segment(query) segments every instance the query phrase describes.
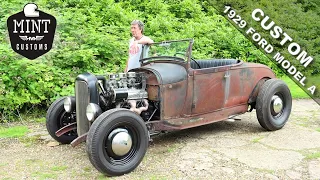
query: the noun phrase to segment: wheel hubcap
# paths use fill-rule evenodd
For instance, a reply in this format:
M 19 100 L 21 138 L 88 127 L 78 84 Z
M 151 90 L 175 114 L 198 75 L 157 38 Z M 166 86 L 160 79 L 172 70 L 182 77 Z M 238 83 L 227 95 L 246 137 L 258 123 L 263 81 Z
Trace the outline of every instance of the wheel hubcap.
M 111 148 L 114 154 L 118 156 L 123 156 L 127 154 L 130 150 L 132 146 L 132 139 L 130 135 L 126 129 L 118 128 L 117 128 L 110 133 L 108 139 L 111 143 Z
M 281 98 L 277 95 L 273 95 L 271 102 L 271 107 L 273 111 L 275 114 L 275 115 L 278 114 L 282 111 L 283 107 L 283 102 Z

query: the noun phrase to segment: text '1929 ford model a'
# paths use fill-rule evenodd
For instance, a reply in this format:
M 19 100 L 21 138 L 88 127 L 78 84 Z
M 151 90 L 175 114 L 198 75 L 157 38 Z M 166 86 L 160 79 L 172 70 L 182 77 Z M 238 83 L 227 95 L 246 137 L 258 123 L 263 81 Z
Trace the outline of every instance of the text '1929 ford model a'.
M 193 39 L 170 41 L 155 43 L 143 47 L 141 58 L 141 67 L 131 70 L 127 73 L 111 74 L 107 76 L 97 76 L 87 73 L 82 74 L 77 77 L 75 83 L 75 96 L 64 97 L 57 100 L 49 107 L 47 114 L 47 128 L 51 136 L 61 143 L 70 143 L 74 146 L 86 140 L 87 153 L 91 162 L 95 168 L 104 174 L 114 176 L 129 173 L 137 167 L 145 155 L 151 136 L 167 131 L 178 130 L 194 127 L 232 118 L 237 115 L 256 109 L 257 119 L 263 128 L 270 131 L 282 128 L 287 121 L 291 111 L 292 101 L 290 91 L 285 83 L 277 79 L 271 69 L 264 65 L 252 63 L 246 63 L 239 60 L 228 59 L 222 60 L 194 60 L 191 55 Z

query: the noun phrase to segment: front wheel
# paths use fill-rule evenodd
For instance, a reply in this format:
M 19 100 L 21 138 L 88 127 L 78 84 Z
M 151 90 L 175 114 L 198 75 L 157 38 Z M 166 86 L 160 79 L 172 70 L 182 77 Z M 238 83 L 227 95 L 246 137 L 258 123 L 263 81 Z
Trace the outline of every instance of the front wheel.
M 272 79 L 267 81 L 263 84 L 261 89 L 258 95 L 256 103 L 256 114 L 259 122 L 262 127 L 267 130 L 272 131 L 277 130 L 282 128 L 288 120 L 291 112 L 292 104 L 292 99 L 290 91 L 286 84 L 282 81 L 277 79 Z
M 56 100 L 49 108 L 47 112 L 46 119 L 46 127 L 48 132 L 51 136 L 53 138 L 57 141 L 63 144 L 68 144 L 72 142 L 76 137 L 77 139 L 77 134 L 75 130 L 71 131 L 70 132 L 59 137 L 56 136 L 55 132 L 59 130 L 61 128 L 69 124 L 76 122 L 76 118 L 75 113 L 69 113 L 65 111 L 64 106 L 64 101 L 66 97 L 62 97 L 62 98 Z M 70 97 L 73 98 L 75 97 Z
M 115 109 L 109 110 L 99 116 L 93 123 L 88 133 L 87 140 L 87 152 L 90 161 L 97 170 L 106 175 L 113 176 L 119 176 L 133 171 L 141 162 L 146 152 L 148 145 L 148 132 L 145 124 L 141 117 L 126 109 L 119 108 Z

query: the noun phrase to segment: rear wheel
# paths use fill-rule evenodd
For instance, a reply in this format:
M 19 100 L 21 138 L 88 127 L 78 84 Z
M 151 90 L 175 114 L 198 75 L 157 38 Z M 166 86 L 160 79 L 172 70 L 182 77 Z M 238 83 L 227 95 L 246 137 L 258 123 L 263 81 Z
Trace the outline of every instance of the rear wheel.
M 282 128 L 288 120 L 291 112 L 292 104 L 292 99 L 290 91 L 286 84 L 282 81 L 277 79 L 270 79 L 264 83 L 258 95 L 256 103 L 256 114 L 259 122 L 262 127 L 267 130 L 272 131 L 277 130 Z
M 113 109 L 103 113 L 95 120 L 90 128 L 87 138 L 87 153 L 91 162 L 95 168 L 105 175 L 114 176 L 122 175 L 131 172 L 140 164 L 146 152 L 148 145 L 148 132 L 145 124 L 141 117 L 134 113 L 126 109 Z
M 63 144 L 68 144 L 72 142 L 76 137 L 77 139 L 77 135 L 76 131 L 71 131 L 59 137 L 56 136 L 55 133 L 57 131 L 61 128 L 71 123 L 76 122 L 76 117 L 74 113 L 69 113 L 65 111 L 64 106 L 64 99 L 67 97 L 63 97 L 61 98 L 56 100 L 49 108 L 47 112 L 46 119 L 46 126 L 47 130 L 51 136 L 53 138 L 57 141 Z

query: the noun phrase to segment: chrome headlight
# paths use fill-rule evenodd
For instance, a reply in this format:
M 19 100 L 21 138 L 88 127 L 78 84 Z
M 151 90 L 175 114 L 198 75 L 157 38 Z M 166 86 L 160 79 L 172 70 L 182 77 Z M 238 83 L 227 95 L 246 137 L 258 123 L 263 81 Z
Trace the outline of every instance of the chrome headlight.
M 70 113 L 71 112 L 75 109 L 75 99 L 72 97 L 66 97 L 64 101 L 64 107 L 65 111 Z
M 94 121 L 102 112 L 101 108 L 96 104 L 92 103 L 91 103 L 87 106 L 86 111 L 86 115 L 88 120 L 90 121 Z

